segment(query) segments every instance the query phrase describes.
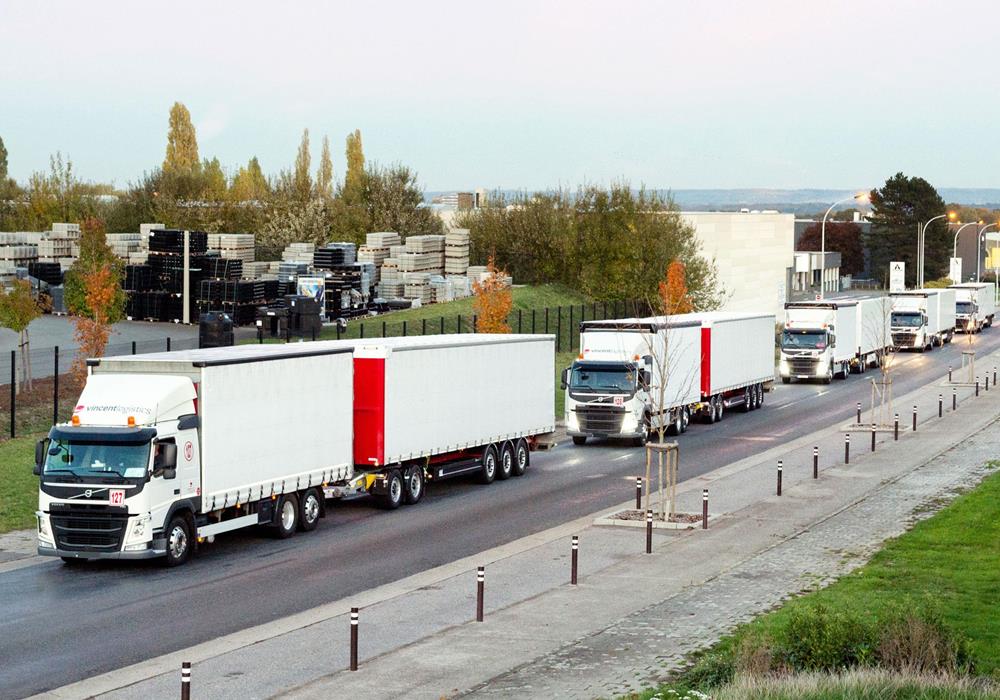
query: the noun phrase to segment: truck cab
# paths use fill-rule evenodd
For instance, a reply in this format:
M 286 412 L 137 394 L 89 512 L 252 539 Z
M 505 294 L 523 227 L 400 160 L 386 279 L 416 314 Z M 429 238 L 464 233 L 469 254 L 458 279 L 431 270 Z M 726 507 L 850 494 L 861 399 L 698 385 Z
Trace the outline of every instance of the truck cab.
M 779 372 L 784 384 L 795 378 L 809 379 L 820 378 L 826 383 L 830 383 L 834 375 L 833 348 L 836 342 L 834 333 L 825 328 L 785 328 L 782 333 L 780 347 Z
M 200 487 L 198 418 L 195 414 L 195 388 L 186 377 L 144 375 L 131 377 L 91 375 L 68 423 L 56 425 L 36 446 L 34 471 L 40 478 L 37 518 L 39 555 L 59 556 L 68 562 L 99 558 L 140 559 L 164 556 L 169 548 L 184 555 L 194 547 L 192 528 L 169 528 L 175 512 L 196 513 Z
M 577 359 L 563 374 L 563 387 L 566 391 L 566 419 L 567 431 L 576 444 L 583 444 L 588 437 L 628 438 L 639 444 L 645 443 L 650 427 L 645 413 L 649 400 L 649 384 L 652 367 L 652 356 L 630 359 L 603 359 L 599 360 Z
M 891 330 L 894 347 L 902 349 L 919 349 L 923 351 L 931 348 L 933 342 L 928 327 L 928 316 L 921 308 L 895 309 L 891 315 Z
M 980 320 L 978 303 L 973 299 L 962 299 L 960 298 L 956 300 L 956 329 L 966 333 L 976 333 L 980 331 L 984 325 Z
M 795 379 L 819 379 L 829 384 L 835 375 L 846 378 L 850 371 L 852 364 L 857 362 L 857 342 L 856 336 L 858 307 L 855 300 L 819 300 L 786 303 L 784 326 L 780 342 L 779 371 L 783 384 Z

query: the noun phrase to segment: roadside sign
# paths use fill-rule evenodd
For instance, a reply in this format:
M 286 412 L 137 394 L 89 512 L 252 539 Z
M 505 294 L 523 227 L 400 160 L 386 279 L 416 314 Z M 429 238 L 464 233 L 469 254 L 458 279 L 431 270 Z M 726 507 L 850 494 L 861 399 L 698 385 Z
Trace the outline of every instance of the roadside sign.
M 951 279 L 953 283 L 960 283 L 962 280 L 962 259 L 958 257 L 950 257 L 949 275 L 949 279 Z
M 889 292 L 900 292 L 905 291 L 905 262 L 898 261 L 890 262 Z

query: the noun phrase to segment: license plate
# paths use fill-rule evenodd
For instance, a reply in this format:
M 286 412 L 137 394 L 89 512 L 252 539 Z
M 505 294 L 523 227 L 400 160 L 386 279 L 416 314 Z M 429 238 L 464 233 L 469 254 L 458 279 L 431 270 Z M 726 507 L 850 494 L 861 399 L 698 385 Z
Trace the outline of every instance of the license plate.
M 624 401 L 623 397 L 619 396 L 615 396 L 613 400 L 613 405 L 617 407 L 620 407 L 624 405 Z
M 109 501 L 111 505 L 119 506 L 124 505 L 125 495 L 125 491 L 122 489 L 110 489 L 109 492 Z

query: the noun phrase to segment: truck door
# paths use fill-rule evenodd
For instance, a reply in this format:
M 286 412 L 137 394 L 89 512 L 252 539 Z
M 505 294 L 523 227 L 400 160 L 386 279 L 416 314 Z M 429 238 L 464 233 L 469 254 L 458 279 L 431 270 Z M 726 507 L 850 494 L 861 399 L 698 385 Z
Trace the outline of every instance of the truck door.
M 197 427 L 185 430 L 179 430 L 176 437 L 177 449 L 177 479 L 175 488 L 180 488 L 179 498 L 197 497 L 201 495 L 200 472 L 200 453 Z

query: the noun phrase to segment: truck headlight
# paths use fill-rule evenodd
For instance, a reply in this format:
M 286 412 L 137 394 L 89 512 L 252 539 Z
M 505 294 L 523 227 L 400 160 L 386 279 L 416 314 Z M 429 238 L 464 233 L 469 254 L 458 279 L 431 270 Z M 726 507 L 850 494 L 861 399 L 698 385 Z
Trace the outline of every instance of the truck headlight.
M 638 426 L 638 422 L 636 418 L 633 414 L 629 413 L 624 416 L 622 424 L 622 432 L 632 432 L 636 430 Z
M 144 539 L 146 535 L 148 523 L 150 522 L 150 515 L 143 515 L 136 518 L 131 531 L 129 539 L 131 540 Z
M 48 518 L 44 513 L 36 512 L 38 536 L 39 542 L 50 546 L 55 547 L 54 542 L 49 525 Z
M 574 431 L 579 430 L 579 422 L 575 411 L 567 411 L 567 426 L 569 430 Z

